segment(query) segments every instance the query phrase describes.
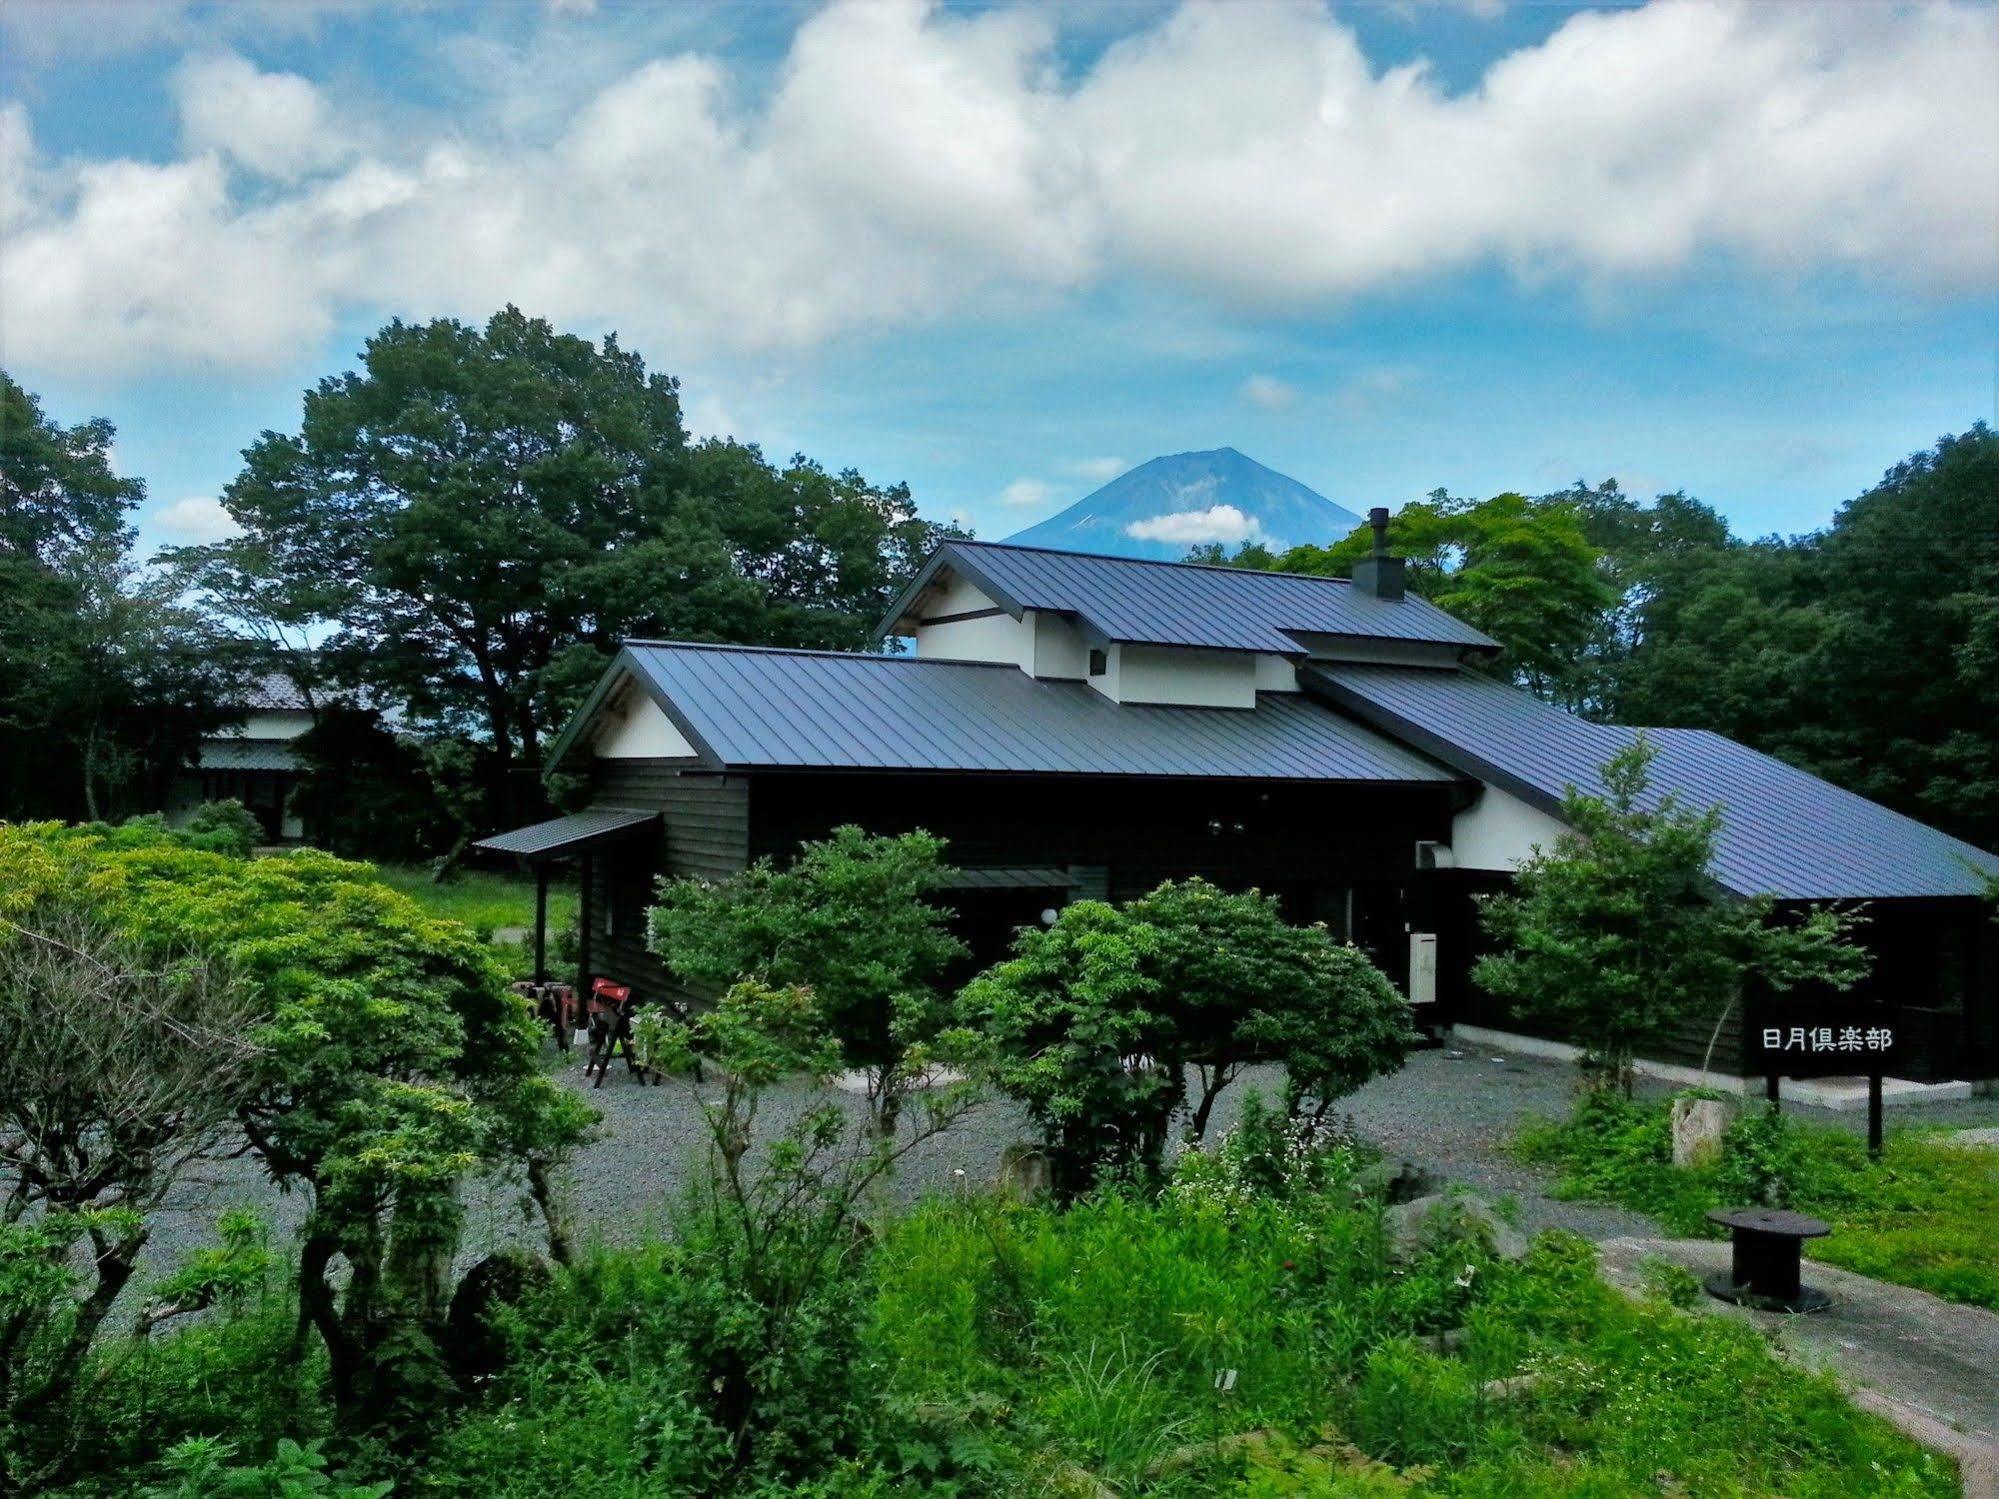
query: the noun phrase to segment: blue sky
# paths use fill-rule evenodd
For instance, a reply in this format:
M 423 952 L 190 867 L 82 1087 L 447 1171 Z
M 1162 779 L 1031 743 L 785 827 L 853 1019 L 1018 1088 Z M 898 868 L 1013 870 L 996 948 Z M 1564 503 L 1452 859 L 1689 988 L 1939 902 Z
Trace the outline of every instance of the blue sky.
M 208 535 L 240 449 L 263 428 L 295 426 L 301 389 L 342 368 L 388 315 L 481 317 L 507 299 L 586 334 L 609 330 L 681 379 L 691 424 L 910 484 L 923 511 L 999 537 L 1043 518 L 1123 467 L 1161 453 L 1230 444 L 1358 511 L 1444 487 L 1469 495 L 1615 476 L 1637 492 L 1685 487 L 1751 534 L 1813 528 L 1900 456 L 1993 413 L 1999 322 L 1999 34 L 1989 7 L 1667 4 L 1599 11 L 1516 4 L 948 7 L 892 3 L 671 7 L 576 0 L 477 7 L 385 3 L 15 4 L 0 16 L 0 360 L 61 418 L 111 417 L 122 467 L 149 482 L 148 542 Z

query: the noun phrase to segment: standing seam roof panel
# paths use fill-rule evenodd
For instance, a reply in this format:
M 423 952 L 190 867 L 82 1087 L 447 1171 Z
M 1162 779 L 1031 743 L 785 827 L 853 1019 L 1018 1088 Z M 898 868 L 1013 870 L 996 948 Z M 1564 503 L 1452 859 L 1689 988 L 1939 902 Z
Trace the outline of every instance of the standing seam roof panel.
M 1255 709 L 1117 705 L 1082 682 L 1037 680 L 1011 666 L 719 647 L 640 644 L 628 648 L 629 660 L 691 725 L 724 766 L 751 767 L 942 770 L 1451 783 L 1461 779 L 1428 759 L 1296 694 L 1265 694 Z
M 1588 723 L 1502 683 L 1460 671 L 1328 664 L 1314 671 L 1384 719 L 1391 734 L 1401 725 L 1454 747 L 1465 766 L 1477 760 L 1533 789 L 1546 801 L 1560 799 L 1569 784 L 1600 794 L 1602 764 L 1644 732 L 1656 748 L 1650 804 L 1671 792 L 1698 810 L 1720 803 L 1724 817 L 1712 867 L 1716 878 L 1733 892 L 1805 900 L 1961 897 L 1983 893 L 1978 868 L 1999 875 L 1999 857 L 1794 767 L 1707 730 L 1636 728 Z
M 1299 654 L 1293 631 L 1493 648 L 1490 638 L 1413 594 L 1394 601 L 1376 599 L 1343 580 L 1204 565 L 1166 563 L 951 540 L 936 555 L 947 566 L 956 561 L 985 575 L 1021 607 L 1082 616 L 1112 639 L 1132 643 Z

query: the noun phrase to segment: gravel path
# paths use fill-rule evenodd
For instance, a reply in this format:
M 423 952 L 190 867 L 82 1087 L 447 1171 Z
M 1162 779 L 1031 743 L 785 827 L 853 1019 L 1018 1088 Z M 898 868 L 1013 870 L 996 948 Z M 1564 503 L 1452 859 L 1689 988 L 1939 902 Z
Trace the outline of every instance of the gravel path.
M 1616 1208 L 1554 1201 L 1548 1174 L 1510 1158 L 1505 1146 L 1525 1121 L 1564 1116 L 1572 1103 L 1576 1071 L 1568 1064 L 1486 1050 L 1433 1049 L 1417 1053 L 1400 1073 L 1372 1082 L 1342 1103 L 1358 1130 L 1394 1160 L 1407 1161 L 1495 1201 L 1511 1199 L 1522 1229 L 1566 1228 L 1596 1239 L 1657 1234 L 1659 1228 L 1643 1215 Z M 569 1202 L 580 1239 L 629 1244 L 657 1234 L 705 1156 L 705 1131 L 694 1098 L 683 1081 L 640 1087 L 618 1066 L 601 1090 L 585 1088 L 581 1055 L 549 1053 L 548 1065 L 604 1115 L 600 1135 L 569 1166 Z M 180 1193 L 157 1229 L 148 1269 L 160 1274 L 211 1237 L 214 1216 L 229 1206 L 252 1206 L 267 1214 L 281 1239 L 298 1225 L 304 1203 L 276 1193 L 248 1161 L 220 1162 Z M 933 1191 L 980 1187 L 993 1181 L 1002 1149 L 1030 1135 L 1016 1109 L 996 1100 L 909 1157 L 894 1181 L 893 1193 L 905 1202 Z M 477 1184 L 468 1201 L 467 1256 L 537 1238 L 519 1183 L 501 1180 Z M 1889 1125 L 1980 1125 L 1999 1121 L 1999 1098 L 1890 1109 Z M 1277 1069 L 1257 1069 L 1234 1086 L 1218 1109 L 1214 1130 L 1227 1126 L 1250 1087 L 1276 1092 Z M 795 1116 L 813 1095 L 802 1089 L 778 1089 L 764 1107 L 772 1126 Z M 1865 1114 L 1799 1108 L 1793 1111 L 1823 1124 L 1865 1130 Z M 863 1106 L 858 1096 L 835 1094 L 858 1120 Z M 1652 1096 L 1671 1091 L 1664 1085 L 1640 1085 Z

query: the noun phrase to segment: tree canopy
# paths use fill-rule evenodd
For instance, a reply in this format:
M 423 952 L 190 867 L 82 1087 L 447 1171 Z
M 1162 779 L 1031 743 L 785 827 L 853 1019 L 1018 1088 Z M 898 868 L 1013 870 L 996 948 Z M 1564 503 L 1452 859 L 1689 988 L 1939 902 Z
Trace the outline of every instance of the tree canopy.
M 1320 1118 L 1332 1102 L 1399 1063 L 1416 1039 L 1404 998 L 1358 949 L 1334 941 L 1322 926 L 1295 927 L 1282 919 L 1275 901 L 1256 892 L 1228 893 L 1200 879 L 1167 883 L 1123 906 L 1084 900 L 1064 907 L 1051 928 L 1021 930 L 1013 955 L 968 983 L 959 998 L 959 1023 L 987 1039 L 993 1083 L 1021 1103 L 1044 1135 L 1059 1186 L 1078 1191 L 1106 1166 L 1158 1170 L 1173 1119 L 1184 1110 L 1189 1138 L 1202 1137 L 1218 1096 L 1253 1062 L 1283 1064 L 1290 1110 Z
M 388 325 L 368 341 L 357 370 L 324 379 L 306 395 L 297 432 L 264 432 L 222 498 L 242 535 L 176 558 L 223 611 L 283 628 L 321 620 L 333 626 L 323 654 L 338 674 L 373 685 L 420 717 L 475 728 L 491 746 L 498 774 L 538 764 L 542 745 L 621 639 L 645 635 L 814 647 L 859 647 L 877 612 L 929 547 L 934 529 L 917 517 L 905 486 L 876 487 L 851 471 L 833 474 L 801 456 L 778 468 L 753 447 L 730 441 L 688 442 L 676 382 L 609 337 L 595 345 L 508 306 L 479 329 L 450 319 Z
M 44 413 L 37 399 L 0 371 L 0 662 L 0 816 L 115 816 L 161 805 L 168 781 L 201 735 L 227 719 L 225 700 L 249 663 L 227 649 L 217 623 L 187 605 L 171 580 L 134 562 L 131 512 L 144 500 L 144 483 L 118 474 L 111 463 L 112 424 L 99 418 L 66 427 Z
M 1441 489 L 1392 513 L 1387 534 L 1391 549 L 1408 561 L 1408 588 L 1492 636 L 1505 648 L 1499 667 L 1545 697 L 1568 701 L 1580 695 L 1579 659 L 1615 597 L 1598 549 L 1586 534 L 1581 513 L 1562 495 L 1536 500 L 1510 492 L 1480 502 L 1452 497 Z M 1252 544 L 1228 560 L 1238 566 L 1343 578 L 1372 548 L 1371 528 L 1358 528 L 1340 541 L 1325 546 L 1300 545 L 1279 554 Z

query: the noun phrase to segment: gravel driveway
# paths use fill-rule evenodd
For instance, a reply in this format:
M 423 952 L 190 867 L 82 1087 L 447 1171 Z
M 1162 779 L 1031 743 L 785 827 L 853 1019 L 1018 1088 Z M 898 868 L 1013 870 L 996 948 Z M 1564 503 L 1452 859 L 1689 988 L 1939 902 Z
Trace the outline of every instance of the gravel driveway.
M 1554 1201 L 1546 1195 L 1550 1177 L 1509 1157 L 1505 1145 L 1526 1120 L 1567 1113 L 1576 1075 L 1570 1064 L 1481 1050 L 1434 1049 L 1416 1053 L 1402 1071 L 1369 1084 L 1342 1103 L 1358 1130 L 1394 1160 L 1406 1160 L 1494 1200 L 1512 1199 L 1522 1228 L 1564 1227 L 1597 1239 L 1658 1233 L 1650 1219 L 1624 1209 Z M 569 1169 L 569 1200 L 579 1239 L 628 1244 L 657 1233 L 706 1152 L 702 1121 L 687 1083 L 640 1087 L 618 1066 L 601 1089 L 585 1088 L 580 1053 L 549 1054 L 548 1064 L 604 1115 L 600 1138 L 580 1152 Z M 232 1205 L 254 1206 L 267 1214 L 281 1237 L 290 1233 L 303 1215 L 300 1199 L 278 1195 L 248 1161 L 221 1162 L 181 1192 L 157 1229 L 148 1269 L 159 1274 L 209 1238 L 215 1214 Z M 892 1187 L 900 1199 L 992 1182 L 1003 1147 L 1030 1136 L 1016 1109 L 995 1100 L 906 1160 Z M 492 1181 L 475 1185 L 468 1201 L 466 1256 L 536 1238 L 518 1182 Z M 1999 1121 L 1999 1099 L 1891 1109 L 1889 1124 L 1979 1125 Z M 1225 1127 L 1251 1086 L 1274 1094 L 1280 1077 L 1273 1068 L 1254 1070 L 1225 1095 L 1213 1129 Z M 812 1095 L 803 1089 L 778 1089 L 764 1107 L 772 1125 L 796 1115 Z M 1865 1114 L 1799 1109 L 1815 1121 L 1864 1130 Z M 861 1099 L 839 1092 L 835 1096 L 859 1118 Z M 1669 1091 L 1664 1085 L 1640 1085 L 1655 1095 Z

